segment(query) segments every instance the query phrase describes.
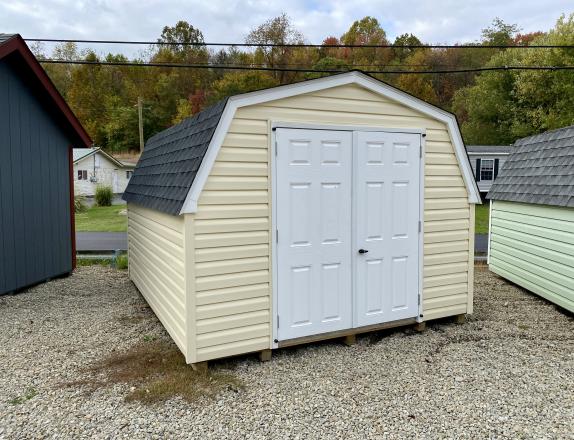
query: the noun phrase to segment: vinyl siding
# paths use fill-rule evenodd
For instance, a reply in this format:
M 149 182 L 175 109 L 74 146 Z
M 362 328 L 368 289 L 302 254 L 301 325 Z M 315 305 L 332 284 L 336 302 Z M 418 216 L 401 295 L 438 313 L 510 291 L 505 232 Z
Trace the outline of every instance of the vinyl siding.
M 363 125 L 372 127 L 426 129 L 425 188 L 425 206 L 424 317 L 430 319 L 467 312 L 469 257 L 469 234 L 471 206 L 446 125 L 354 84 L 238 109 L 198 203 L 198 210 L 194 216 L 196 273 L 195 284 L 197 347 L 197 361 L 270 348 L 272 331 L 271 299 L 271 198 L 269 137 L 271 121 L 327 124 Z
M 99 185 L 103 185 L 112 187 L 113 192 L 119 194 L 123 193 L 129 181 L 126 176 L 126 171 L 133 169 L 129 168 L 120 167 L 105 157 L 103 154 L 96 153 L 74 163 L 73 171 L 74 179 L 74 190 L 76 195 L 95 196 L 96 189 Z M 78 180 L 78 170 L 87 170 L 88 180 Z M 89 178 L 95 177 L 97 181 L 93 182 Z M 114 183 L 114 175 L 117 177 Z
M 146 300 L 183 353 L 187 356 L 186 324 L 186 284 L 184 241 L 184 217 L 171 216 L 166 214 L 140 207 L 133 204 L 128 204 L 128 239 L 129 265 L 129 276 Z
M 492 208 L 489 264 L 490 270 L 568 310 L 574 312 L 574 239 L 574 209 L 498 201 L 493 201 Z

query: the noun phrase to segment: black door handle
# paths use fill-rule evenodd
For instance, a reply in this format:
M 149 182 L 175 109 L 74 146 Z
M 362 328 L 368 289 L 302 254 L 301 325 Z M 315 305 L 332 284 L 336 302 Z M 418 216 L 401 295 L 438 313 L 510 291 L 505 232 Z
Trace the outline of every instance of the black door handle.
M 358 251 L 360 254 L 364 254 L 369 252 L 368 250 L 364 249 L 359 249 Z

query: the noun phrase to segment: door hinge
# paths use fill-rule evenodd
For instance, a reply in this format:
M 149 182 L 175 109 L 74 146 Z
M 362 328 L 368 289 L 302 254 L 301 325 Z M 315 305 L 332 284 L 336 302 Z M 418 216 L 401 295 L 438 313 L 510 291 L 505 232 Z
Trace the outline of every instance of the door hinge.
M 279 324 L 280 320 L 279 316 L 277 316 L 277 328 L 279 328 Z
M 278 229 L 276 229 L 276 243 L 278 243 Z
M 422 223 L 420 220 L 418 223 L 418 232 L 421 233 L 422 231 Z
M 419 157 L 421 158 L 423 157 L 422 150 L 422 143 L 419 147 Z
M 278 150 L 278 143 L 276 139 L 275 141 L 275 156 L 277 156 Z
M 419 293 L 418 300 L 418 304 L 420 307 L 421 299 L 420 295 Z

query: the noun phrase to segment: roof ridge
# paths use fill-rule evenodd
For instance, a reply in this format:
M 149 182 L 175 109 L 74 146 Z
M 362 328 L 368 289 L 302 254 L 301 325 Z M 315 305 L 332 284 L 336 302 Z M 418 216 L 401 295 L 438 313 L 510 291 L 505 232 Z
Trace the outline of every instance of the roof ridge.
M 574 124 L 568 126 L 554 129 L 539 133 L 534 134 L 521 138 L 517 139 L 514 144 L 515 146 L 519 141 L 521 146 L 522 145 L 523 145 L 525 141 L 536 138 L 540 136 L 544 136 L 553 134 L 566 131 L 570 129 L 574 129 Z M 574 132 L 573 135 L 574 137 Z M 566 136 L 569 137 L 571 136 Z

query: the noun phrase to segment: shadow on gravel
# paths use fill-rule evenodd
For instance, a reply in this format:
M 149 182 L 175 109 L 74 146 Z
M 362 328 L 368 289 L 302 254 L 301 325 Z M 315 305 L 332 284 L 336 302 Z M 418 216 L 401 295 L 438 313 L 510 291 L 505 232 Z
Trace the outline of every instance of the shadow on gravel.
M 174 397 L 180 397 L 187 401 L 193 401 L 203 397 L 213 398 L 223 391 L 228 390 L 237 391 L 244 387 L 234 375 L 213 369 L 206 371 L 194 371 L 191 366 L 186 364 L 184 357 L 174 344 L 160 341 L 152 341 L 138 345 L 122 353 L 113 353 L 85 370 L 88 377 L 75 381 L 61 384 L 65 387 L 82 387 L 91 392 L 103 387 L 107 387 L 117 384 L 125 384 L 130 386 L 130 393 L 125 397 L 125 401 L 138 401 L 146 403 L 162 402 Z

